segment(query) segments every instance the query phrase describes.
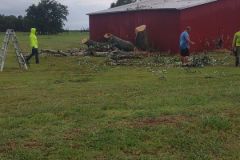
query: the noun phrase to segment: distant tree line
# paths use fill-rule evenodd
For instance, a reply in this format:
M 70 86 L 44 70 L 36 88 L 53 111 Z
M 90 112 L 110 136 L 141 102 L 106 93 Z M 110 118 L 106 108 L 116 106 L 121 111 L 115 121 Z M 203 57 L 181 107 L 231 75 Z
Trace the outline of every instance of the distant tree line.
M 124 5 L 132 3 L 138 1 L 136 0 L 117 0 L 117 2 L 113 3 L 112 3 L 110 7 L 112 8 Z
M 53 34 L 58 33 L 64 31 L 63 26 L 64 28 L 64 22 L 67 21 L 68 10 L 67 7 L 59 3 L 55 0 L 42 0 L 36 5 L 34 4 L 29 7 L 26 11 L 26 16 L 15 16 L 11 15 L 11 16 L 0 15 L 0 31 L 3 32 L 10 28 L 16 30 L 14 31 L 19 31 L 24 32 L 28 31 L 33 27 L 37 28 L 38 32 L 41 34 Z
M 11 16 L 0 15 L 0 30 L 1 32 L 5 32 L 7 29 L 12 28 L 10 29 L 15 29 L 17 31 L 24 31 L 22 32 L 29 30 L 28 27 L 29 29 L 29 27 L 26 22 L 26 18 L 21 16 L 16 17 L 16 16 L 11 15 Z

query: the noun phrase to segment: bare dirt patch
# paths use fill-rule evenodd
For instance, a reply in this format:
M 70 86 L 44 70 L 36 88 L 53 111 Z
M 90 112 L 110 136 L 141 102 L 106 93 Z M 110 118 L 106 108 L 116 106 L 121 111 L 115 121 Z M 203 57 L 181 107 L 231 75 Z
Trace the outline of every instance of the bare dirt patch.
M 69 140 L 67 141 L 75 140 L 73 139 L 80 135 L 82 134 L 82 132 L 80 128 L 74 128 L 66 132 L 65 133 L 63 137 L 64 140 Z
M 139 159 L 139 157 L 141 154 L 148 155 L 157 155 L 158 151 L 158 149 L 148 150 L 150 149 L 139 150 L 135 150 L 123 149 L 122 152 L 127 155 L 133 156 L 136 158 L 134 159 Z
M 31 149 L 35 149 L 40 148 L 44 145 L 36 140 L 28 140 L 30 141 L 26 141 L 23 145 L 24 148 Z
M 127 149 L 121 151 L 124 151 L 122 152 L 128 155 L 136 156 L 140 156 L 141 155 L 141 151 L 139 150 L 125 150 Z
M 83 147 L 79 144 L 70 144 L 70 148 L 73 149 L 79 149 Z
M 17 147 L 17 142 L 13 141 L 11 141 L 3 145 L 0 145 L 0 153 L 7 153 L 7 152 L 15 150 Z
M 234 110 L 226 109 L 225 111 L 224 109 L 223 115 L 228 117 L 231 118 L 239 117 L 240 113 L 239 110 Z
M 165 115 L 160 117 L 154 118 L 147 118 L 139 119 L 135 121 L 134 121 L 132 125 L 136 127 L 144 127 L 149 126 L 151 127 L 161 125 L 175 125 L 185 121 L 189 121 L 190 119 L 190 117 L 181 115 Z

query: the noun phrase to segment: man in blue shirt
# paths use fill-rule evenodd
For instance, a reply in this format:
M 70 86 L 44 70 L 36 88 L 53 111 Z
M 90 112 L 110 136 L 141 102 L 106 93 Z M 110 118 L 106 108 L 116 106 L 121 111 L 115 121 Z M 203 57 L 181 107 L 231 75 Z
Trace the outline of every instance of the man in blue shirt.
M 189 48 L 190 50 L 190 44 L 195 44 L 194 42 L 190 40 L 190 36 L 189 35 L 191 31 L 191 27 L 188 26 L 185 31 L 181 33 L 180 38 L 180 51 L 182 64 L 183 66 L 188 65 L 188 58 L 190 55 Z

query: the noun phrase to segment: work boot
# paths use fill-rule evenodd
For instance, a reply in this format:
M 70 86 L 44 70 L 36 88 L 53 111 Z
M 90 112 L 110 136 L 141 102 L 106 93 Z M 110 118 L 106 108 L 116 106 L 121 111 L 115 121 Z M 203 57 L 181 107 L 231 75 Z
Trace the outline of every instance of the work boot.
M 25 60 L 25 64 L 26 62 L 27 66 L 30 66 L 29 59 L 28 61 L 28 56 L 25 56 L 24 58 Z

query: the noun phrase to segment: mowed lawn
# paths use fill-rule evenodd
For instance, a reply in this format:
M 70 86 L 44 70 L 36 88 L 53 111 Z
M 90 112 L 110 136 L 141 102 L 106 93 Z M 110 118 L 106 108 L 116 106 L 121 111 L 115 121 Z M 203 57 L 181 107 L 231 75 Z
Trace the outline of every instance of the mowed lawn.
M 0 73 L 0 160 L 7 160 L 89 160 L 93 159 L 102 160 L 156 160 L 204 160 L 221 159 L 240 160 L 240 68 L 234 68 L 232 56 L 229 60 L 230 64 L 200 68 L 185 69 L 178 67 L 156 67 L 152 68 L 138 65 L 134 66 L 107 66 L 104 58 L 82 57 L 41 57 L 41 65 L 35 65 L 33 59 L 29 70 L 25 72 L 19 70 L 11 47 L 8 55 L 4 72 Z M 40 48 L 49 49 L 60 49 L 64 50 L 81 47 L 81 39 L 86 38 L 88 34 L 79 33 L 68 33 L 52 36 L 39 36 Z M 28 42 L 28 34 L 18 33 L 21 47 L 25 52 L 29 51 Z M 160 75 L 164 73 L 164 78 Z M 221 57 L 225 56 L 219 53 Z M 3 33 L 0 37 L 2 39 Z

